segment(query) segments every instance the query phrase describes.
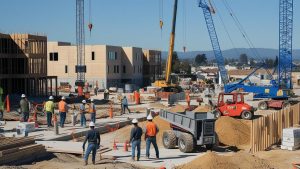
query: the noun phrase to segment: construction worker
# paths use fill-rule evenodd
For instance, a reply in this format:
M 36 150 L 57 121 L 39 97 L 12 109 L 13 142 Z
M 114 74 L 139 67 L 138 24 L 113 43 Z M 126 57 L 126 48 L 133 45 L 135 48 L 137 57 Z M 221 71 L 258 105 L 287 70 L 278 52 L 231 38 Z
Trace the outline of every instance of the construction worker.
M 141 142 L 141 138 L 143 133 L 142 128 L 138 126 L 138 120 L 133 118 L 132 123 L 134 126 L 131 130 L 130 140 L 129 141 L 131 142 L 132 146 L 132 159 L 134 162 L 135 158 L 135 149 L 137 149 L 137 161 L 139 161 L 140 157 Z
M 122 108 L 122 114 L 125 114 L 125 109 L 127 109 L 129 113 L 127 114 L 130 114 L 130 109 L 128 107 L 128 101 L 126 97 L 127 96 L 124 96 L 121 102 Z
M 86 125 L 86 116 L 85 118 L 86 110 L 86 100 L 82 100 L 82 104 L 80 106 L 80 110 L 81 118 L 80 123 L 81 121 L 81 127 L 84 127 L 85 129 Z
M 83 153 L 85 150 L 85 145 L 88 140 L 88 146 L 84 156 L 84 165 L 87 165 L 88 163 L 88 158 L 91 151 L 92 151 L 92 161 L 95 166 L 95 162 L 96 152 L 97 150 L 100 146 L 100 135 L 99 131 L 95 130 L 95 123 L 91 121 L 89 125 L 90 129 L 87 133 L 85 139 L 83 143 Z
M 59 112 L 60 116 L 60 127 L 62 127 L 63 129 L 64 125 L 66 118 L 66 114 L 68 111 L 68 106 L 65 100 L 66 99 L 64 96 L 60 99 L 62 100 L 58 103 Z
M 53 127 L 52 122 L 51 124 L 52 116 L 54 113 L 54 104 L 53 100 L 54 100 L 53 96 L 50 96 L 49 99 L 50 100 L 46 102 L 44 106 L 44 110 L 47 114 L 47 123 L 48 127 Z
M 29 118 L 29 102 L 26 98 L 26 95 L 24 94 L 21 95 L 20 105 L 20 109 L 22 114 L 22 118 L 21 121 L 27 122 Z
M 94 103 L 94 99 L 92 97 L 90 101 L 92 102 L 89 104 L 89 112 L 91 116 L 91 121 L 95 123 L 96 119 L 96 108 Z
M 109 91 L 110 90 L 106 89 L 104 91 L 104 100 L 108 100 L 109 98 Z
M 146 146 L 146 158 L 148 158 L 149 160 L 150 154 L 150 144 L 152 143 L 155 149 L 156 155 L 156 159 L 159 159 L 159 152 L 156 140 L 156 136 L 159 131 L 158 127 L 157 126 L 153 121 L 152 123 L 153 118 L 151 114 L 151 112 L 147 117 L 148 123 L 147 121 L 145 134 Z

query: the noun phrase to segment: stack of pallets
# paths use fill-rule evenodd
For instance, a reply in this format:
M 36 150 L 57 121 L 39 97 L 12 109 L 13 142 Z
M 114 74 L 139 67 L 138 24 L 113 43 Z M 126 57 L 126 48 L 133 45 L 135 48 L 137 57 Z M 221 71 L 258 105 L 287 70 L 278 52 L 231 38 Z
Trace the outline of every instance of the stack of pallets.
M 15 138 L 13 137 L 0 137 L 0 165 L 13 164 L 21 164 L 23 163 L 32 161 L 38 158 L 40 158 L 46 155 L 46 151 L 44 146 L 39 144 L 35 144 L 35 142 L 34 138 L 28 137 Z
M 291 128 L 287 128 L 283 129 L 283 133 L 281 149 L 286 149 L 292 151 L 293 151 L 300 148 L 300 128 L 293 127 Z

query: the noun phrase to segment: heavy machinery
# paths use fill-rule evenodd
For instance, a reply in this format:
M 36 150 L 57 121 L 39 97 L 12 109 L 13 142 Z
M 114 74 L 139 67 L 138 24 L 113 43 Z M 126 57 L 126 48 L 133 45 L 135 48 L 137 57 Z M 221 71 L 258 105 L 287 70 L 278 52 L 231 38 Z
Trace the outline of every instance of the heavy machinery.
M 264 66 L 259 67 L 256 69 L 246 77 L 238 82 L 233 83 L 229 83 L 227 72 L 225 68 L 224 62 L 224 58 L 221 51 L 218 39 L 212 17 L 212 13 L 216 13 L 212 5 L 208 6 L 205 0 L 199 0 L 199 5 L 203 10 L 204 15 L 206 23 L 212 46 L 219 69 L 219 70 L 224 87 L 226 93 L 230 93 L 237 90 L 241 90 L 245 92 L 254 93 L 254 98 L 263 98 L 270 99 L 272 103 L 268 101 L 264 101 L 259 105 L 262 105 L 261 108 L 267 108 L 274 105 L 283 107 L 287 105 L 286 101 L 288 98 L 288 93 L 292 88 L 291 78 L 292 64 L 292 36 L 293 14 L 293 0 L 280 0 L 280 8 L 279 41 L 279 50 L 278 73 L 277 81 L 272 77 L 269 85 L 261 86 L 251 84 L 247 84 L 244 82 L 250 78 L 256 71 Z
M 242 93 L 220 93 L 218 97 L 218 101 L 216 109 L 214 111 L 216 118 L 219 118 L 221 116 L 242 117 L 241 118 L 248 120 L 252 119 L 254 115 L 254 108 L 248 104 L 244 102 L 244 94 Z
M 201 146 L 205 145 L 207 149 L 211 149 L 216 143 L 215 124 L 216 119 L 214 114 L 210 112 L 191 112 L 187 111 L 185 114 L 169 112 L 166 110 L 161 110 L 158 115 L 163 119 L 169 122 L 172 130 L 167 130 L 163 132 L 163 136 L 162 140 L 165 148 L 170 149 L 175 148 L 177 145 L 180 151 L 185 153 L 192 152 L 197 146 Z
M 172 29 L 170 37 L 169 49 L 167 61 L 165 73 L 165 79 L 160 80 L 156 80 L 154 83 L 154 86 L 162 88 L 163 91 L 170 92 L 180 92 L 180 88 L 176 83 L 172 83 L 171 80 L 172 59 L 172 57 L 174 50 L 175 32 L 176 26 L 177 8 L 178 0 L 175 0 L 174 3 L 173 16 L 172 25 Z

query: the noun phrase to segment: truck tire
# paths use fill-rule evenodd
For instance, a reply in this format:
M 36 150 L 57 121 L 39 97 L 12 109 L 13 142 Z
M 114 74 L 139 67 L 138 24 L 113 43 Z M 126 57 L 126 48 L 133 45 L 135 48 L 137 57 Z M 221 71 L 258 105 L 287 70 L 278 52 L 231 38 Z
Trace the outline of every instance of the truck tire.
M 163 139 L 162 137 L 163 146 L 167 149 L 171 149 L 175 148 L 177 139 L 175 133 L 171 130 L 167 130 L 163 132 Z
M 214 110 L 213 114 L 214 114 L 216 119 L 220 118 L 222 115 L 220 111 L 218 110 Z
M 241 114 L 241 118 L 247 120 L 251 120 L 253 116 L 253 113 L 249 111 L 243 111 Z
M 268 105 L 266 101 L 262 101 L 258 103 L 258 108 L 261 110 L 267 110 L 268 109 Z
M 188 153 L 193 151 L 194 149 L 194 140 L 192 135 L 188 133 L 184 133 L 180 134 L 180 135 L 178 139 L 178 146 L 181 152 Z
M 212 150 L 214 146 L 213 144 L 208 144 L 204 146 L 206 147 L 207 150 Z
M 286 108 L 286 107 L 290 106 L 290 103 L 286 101 L 285 100 L 282 104 L 282 109 Z

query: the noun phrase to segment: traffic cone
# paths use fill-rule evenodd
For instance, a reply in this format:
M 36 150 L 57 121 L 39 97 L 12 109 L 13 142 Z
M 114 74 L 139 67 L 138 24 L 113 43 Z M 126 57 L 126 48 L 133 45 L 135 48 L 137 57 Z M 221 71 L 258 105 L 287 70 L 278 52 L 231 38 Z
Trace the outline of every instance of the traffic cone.
M 112 105 L 111 103 L 109 110 L 109 117 L 112 118 L 113 118 L 113 112 Z
M 128 152 L 126 151 L 128 151 L 128 147 L 129 145 L 127 139 L 124 144 L 124 151 Z
M 117 150 L 117 148 L 116 141 L 114 139 L 113 146 L 113 150 Z
M 33 116 L 33 120 L 35 123 L 35 128 L 38 128 L 39 126 L 37 122 L 37 118 L 36 109 Z
M 6 98 L 6 111 L 9 112 L 10 112 L 10 104 L 9 95 L 7 95 Z

